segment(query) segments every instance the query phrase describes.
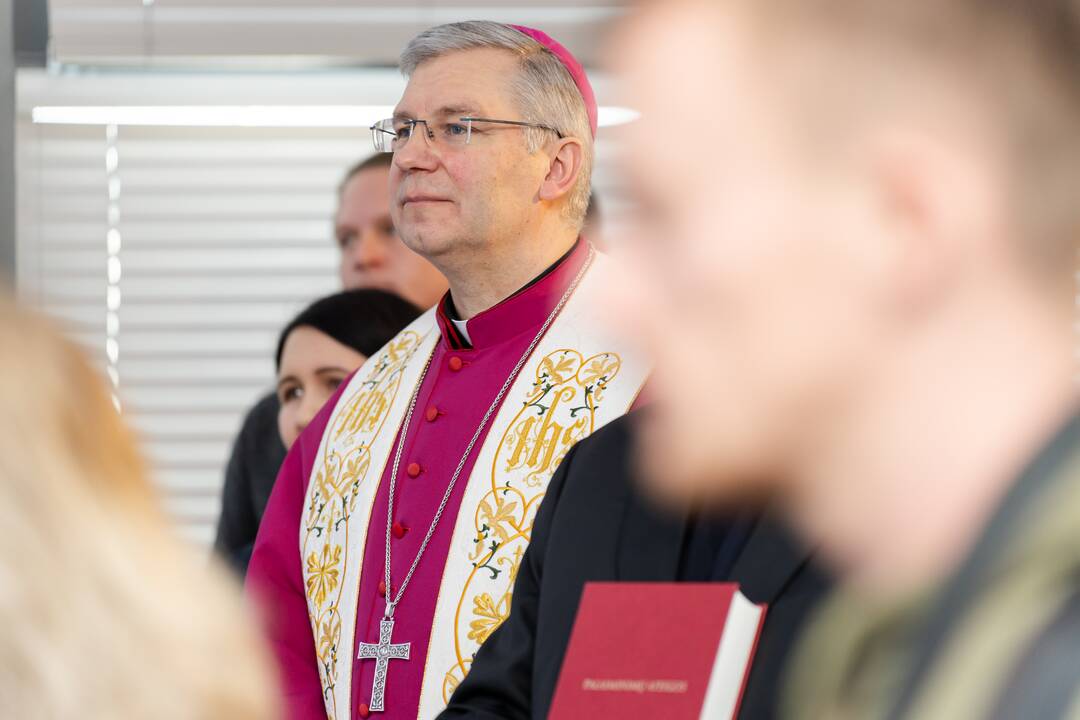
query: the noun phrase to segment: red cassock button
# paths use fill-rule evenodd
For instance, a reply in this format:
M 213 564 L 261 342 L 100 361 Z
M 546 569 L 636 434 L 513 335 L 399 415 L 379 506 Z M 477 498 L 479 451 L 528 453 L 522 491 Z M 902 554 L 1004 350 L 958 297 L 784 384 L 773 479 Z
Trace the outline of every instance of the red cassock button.
M 426 411 L 425 416 L 428 422 L 433 422 L 437 419 L 440 414 L 439 408 L 433 405 L 428 407 Z
M 456 372 L 461 370 L 464 364 L 461 358 L 457 356 L 452 356 L 448 362 L 448 366 L 450 370 Z
M 394 536 L 398 539 L 402 539 L 408 531 L 408 527 L 399 522 L 395 522 L 392 527 L 392 532 Z
M 422 468 L 420 464 L 416 462 L 412 462 L 407 466 L 406 471 L 409 477 L 413 478 L 417 478 L 421 474 Z
M 378 592 L 380 596 L 385 597 L 386 593 L 386 585 L 384 580 L 381 580 L 378 585 Z
M 364 718 L 368 718 L 370 715 L 370 709 L 368 705 L 363 703 L 359 705 L 357 710 L 359 717 Z

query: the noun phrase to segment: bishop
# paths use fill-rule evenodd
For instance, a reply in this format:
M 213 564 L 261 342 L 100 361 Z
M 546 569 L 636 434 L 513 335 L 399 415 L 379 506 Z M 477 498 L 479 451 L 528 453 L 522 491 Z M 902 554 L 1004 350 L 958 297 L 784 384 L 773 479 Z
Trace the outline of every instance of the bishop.
M 509 613 L 511 591 L 540 501 L 559 462 L 574 443 L 634 407 L 649 370 L 645 361 L 592 314 L 591 289 L 612 273 L 609 261 L 579 236 L 589 196 L 597 113 L 595 97 L 582 66 L 563 46 L 539 30 L 490 22 L 469 22 L 433 27 L 410 41 L 401 58 L 407 86 L 393 116 L 371 127 L 375 149 L 393 154 L 390 179 L 393 221 L 404 242 L 444 272 L 451 288 L 441 302 L 391 341 L 346 382 L 293 446 L 281 470 L 257 539 L 248 575 L 248 589 L 263 605 L 292 720 L 434 717 L 469 670 L 474 653 Z

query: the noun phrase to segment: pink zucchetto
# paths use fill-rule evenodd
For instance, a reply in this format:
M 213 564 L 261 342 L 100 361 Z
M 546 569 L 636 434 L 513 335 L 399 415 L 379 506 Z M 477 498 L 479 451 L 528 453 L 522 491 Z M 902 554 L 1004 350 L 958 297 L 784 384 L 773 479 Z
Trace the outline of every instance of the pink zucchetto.
M 561 44 L 542 31 L 523 26 L 510 25 L 516 30 L 535 40 L 553 53 L 556 57 L 568 71 L 580 92 L 586 108 L 593 137 L 596 136 L 598 124 L 598 111 L 594 92 L 583 67 L 579 61 Z

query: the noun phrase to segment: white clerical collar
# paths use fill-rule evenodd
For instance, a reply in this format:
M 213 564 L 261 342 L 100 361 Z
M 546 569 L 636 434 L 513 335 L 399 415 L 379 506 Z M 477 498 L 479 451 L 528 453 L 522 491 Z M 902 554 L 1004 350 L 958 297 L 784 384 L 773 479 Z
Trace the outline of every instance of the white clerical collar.
M 451 321 L 455 326 L 468 344 L 472 346 L 472 341 L 468 331 L 466 320 L 451 319 Z

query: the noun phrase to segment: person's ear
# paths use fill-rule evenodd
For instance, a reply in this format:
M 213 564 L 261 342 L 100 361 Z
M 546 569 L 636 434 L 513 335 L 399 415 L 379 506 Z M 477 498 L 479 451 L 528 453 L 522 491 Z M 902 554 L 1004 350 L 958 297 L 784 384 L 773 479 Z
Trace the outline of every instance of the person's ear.
M 954 289 L 960 281 L 968 260 L 985 253 L 986 249 L 974 246 L 989 241 L 993 231 L 993 194 L 984 165 L 970 149 L 927 133 L 889 133 L 876 139 L 872 153 L 871 180 L 883 247 L 882 280 L 889 306 L 903 314 L 918 313 L 925 310 Z
M 581 172 L 584 159 L 584 149 L 581 142 L 575 138 L 566 138 L 560 141 L 551 159 L 548 171 L 539 190 L 539 199 L 548 202 L 555 201 L 571 192 Z

